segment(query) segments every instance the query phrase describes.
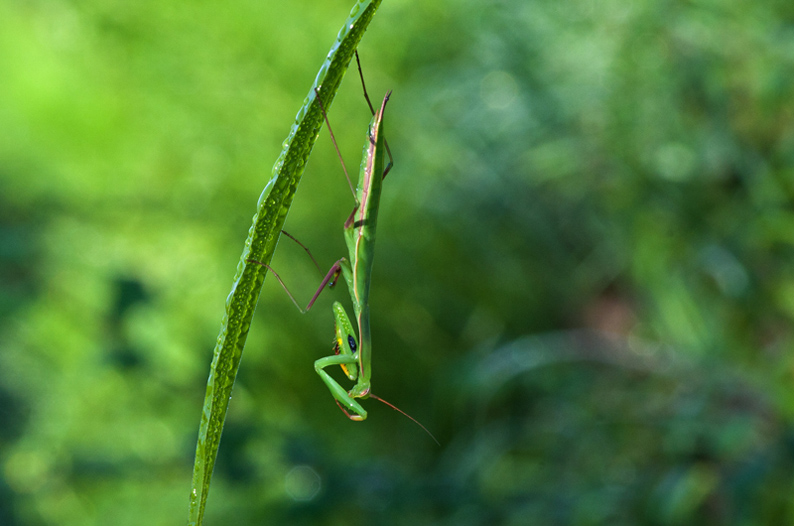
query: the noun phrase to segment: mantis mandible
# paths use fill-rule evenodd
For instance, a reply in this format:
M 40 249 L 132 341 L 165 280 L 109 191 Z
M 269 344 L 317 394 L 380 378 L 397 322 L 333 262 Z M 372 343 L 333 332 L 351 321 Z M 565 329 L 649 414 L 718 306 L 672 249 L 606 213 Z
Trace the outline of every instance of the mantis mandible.
M 374 398 L 393 408 L 409 418 L 423 429 L 438 443 L 436 439 L 424 426 L 402 410 L 371 392 L 371 352 L 372 348 L 369 299 L 377 222 L 383 180 L 393 165 L 384 136 L 384 111 L 391 95 L 391 90 L 385 94 L 379 109 L 373 113 L 363 151 L 357 187 L 354 193 L 356 205 L 345 223 L 343 232 L 349 257 L 339 259 L 326 274 L 317 291 L 304 310 L 300 307 L 279 276 L 269 266 L 254 260 L 249 261 L 266 266 L 279 281 L 300 311 L 305 312 L 309 310 L 326 286 L 334 286 L 340 274 L 347 285 L 353 306 L 354 318 L 358 329 L 357 333 L 344 307 L 338 301 L 333 303 L 335 323 L 334 355 L 321 358 L 315 361 L 314 367 L 341 409 L 353 421 L 364 421 L 367 417 L 367 412 L 356 399 Z M 356 382 L 351 391 L 345 389 L 324 369 L 339 364 L 350 381 Z M 333 134 L 324 108 L 318 94 L 317 98 L 352 192 L 353 186 Z M 365 96 L 369 102 L 359 62 L 359 69 Z M 386 152 L 391 160 L 384 167 Z

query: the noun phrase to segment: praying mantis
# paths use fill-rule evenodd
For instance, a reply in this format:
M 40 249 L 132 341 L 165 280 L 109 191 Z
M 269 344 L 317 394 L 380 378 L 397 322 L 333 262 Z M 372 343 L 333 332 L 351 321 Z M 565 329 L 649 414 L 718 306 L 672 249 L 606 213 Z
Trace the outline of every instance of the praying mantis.
M 368 413 L 356 399 L 372 398 L 382 402 L 401 413 L 413 421 L 438 442 L 424 426 L 402 410 L 371 392 L 371 361 L 372 347 L 369 299 L 377 222 L 383 180 L 394 164 L 384 136 L 384 112 L 392 91 L 386 93 L 378 110 L 374 110 L 367 94 L 357 51 L 356 57 L 365 97 L 373 114 L 367 133 L 367 139 L 364 146 L 357 187 L 354 191 L 352 183 L 330 126 L 327 115 L 318 96 L 324 118 L 356 203 L 352 212 L 344 224 L 343 232 L 348 252 L 348 258 L 343 257 L 336 262 L 327 273 L 305 309 L 301 308 L 278 275 L 269 265 L 253 260 L 248 261 L 265 266 L 273 273 L 301 312 L 309 310 L 326 286 L 333 287 L 341 275 L 348 288 L 353 306 L 354 317 L 358 330 L 356 331 L 344 307 L 337 300 L 332 306 L 335 322 L 334 355 L 321 358 L 315 361 L 314 366 L 316 372 L 326 385 L 337 404 L 347 417 L 354 421 L 364 421 Z M 344 388 L 324 369 L 338 364 L 350 381 L 356 382 L 351 391 Z M 389 157 L 389 163 L 385 165 L 386 153 Z M 296 241 L 294 237 L 284 232 L 289 237 Z M 308 249 L 300 245 L 311 255 Z

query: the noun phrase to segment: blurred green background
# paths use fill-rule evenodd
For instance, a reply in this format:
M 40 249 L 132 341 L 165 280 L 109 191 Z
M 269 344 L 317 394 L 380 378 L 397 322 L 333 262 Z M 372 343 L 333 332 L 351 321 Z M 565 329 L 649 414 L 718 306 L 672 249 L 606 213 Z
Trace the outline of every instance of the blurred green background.
M 423 422 L 440 440 L 441 448 L 404 416 L 368 400 L 369 420 L 353 424 L 339 411 L 311 365 L 331 350 L 333 300 L 350 301 L 342 288 L 324 295 L 310 314 L 300 316 L 273 278 L 265 283 L 232 399 L 208 503 L 206 524 L 561 525 L 794 524 L 794 330 L 794 4 L 788 0 L 571 0 L 455 1 L 385 0 L 359 48 L 372 99 L 393 88 L 385 125 L 396 163 L 384 186 L 373 280 L 373 390 Z M 0 3 L 0 522 L 3 526 L 184 524 L 197 430 L 214 340 L 255 206 L 295 115 L 353 1 L 345 0 L 158 2 L 6 0 Z M 345 253 L 341 226 L 353 203 L 326 132 L 322 132 L 286 225 L 327 266 Z M 357 167 L 369 116 L 356 75 L 348 75 L 329 116 L 349 166 Z M 272 263 L 299 298 L 309 299 L 320 279 L 302 249 L 285 239 Z

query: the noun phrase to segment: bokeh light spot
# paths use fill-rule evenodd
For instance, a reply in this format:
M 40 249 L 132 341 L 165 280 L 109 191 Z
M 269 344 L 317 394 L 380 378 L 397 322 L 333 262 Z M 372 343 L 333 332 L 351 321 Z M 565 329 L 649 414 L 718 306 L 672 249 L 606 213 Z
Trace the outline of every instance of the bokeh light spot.
M 293 468 L 285 477 L 285 488 L 288 494 L 294 501 L 305 502 L 313 500 L 317 495 L 321 488 L 321 479 L 318 473 L 312 467 L 305 465 L 301 465 Z

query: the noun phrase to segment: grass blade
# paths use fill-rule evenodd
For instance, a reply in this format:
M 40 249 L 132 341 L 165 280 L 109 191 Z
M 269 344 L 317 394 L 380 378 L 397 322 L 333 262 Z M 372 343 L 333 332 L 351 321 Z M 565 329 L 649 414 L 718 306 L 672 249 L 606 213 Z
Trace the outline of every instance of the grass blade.
M 359 41 L 382 0 L 360 0 L 353 8 L 321 68 L 297 116 L 273 170 L 273 175 L 261 195 L 237 270 L 231 292 L 227 299 L 226 310 L 214 352 L 206 391 L 197 444 L 192 486 L 190 496 L 189 525 L 198 526 L 202 524 L 208 491 L 229 401 L 253 315 L 267 270 L 264 266 L 245 262 L 250 259 L 268 264 L 271 260 L 291 203 L 323 121 L 315 90 L 317 88 L 324 107 L 329 109 Z

